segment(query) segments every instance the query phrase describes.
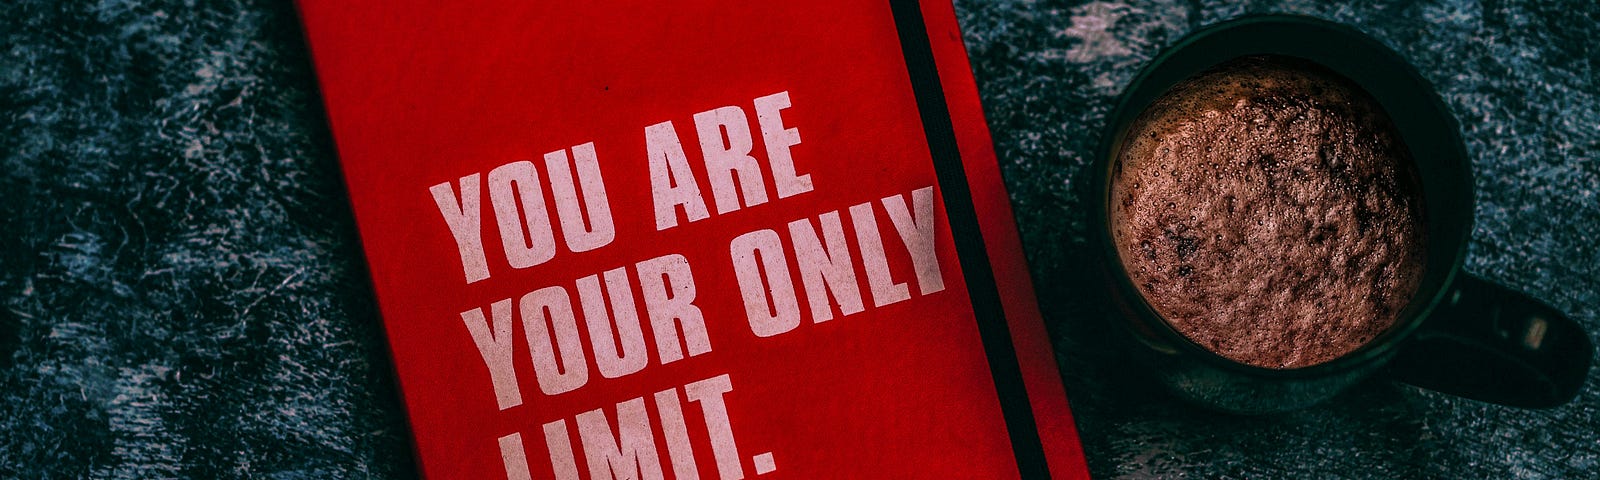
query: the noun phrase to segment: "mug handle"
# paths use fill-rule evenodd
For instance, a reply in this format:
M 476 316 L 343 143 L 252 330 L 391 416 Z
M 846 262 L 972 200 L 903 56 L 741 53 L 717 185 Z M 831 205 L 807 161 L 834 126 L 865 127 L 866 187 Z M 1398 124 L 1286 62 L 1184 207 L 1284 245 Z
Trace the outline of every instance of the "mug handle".
M 1397 380 L 1423 388 L 1472 399 L 1524 408 L 1553 408 L 1574 398 L 1585 382 L 1593 354 L 1593 347 L 1587 333 L 1579 324 L 1552 307 L 1529 296 L 1463 272 L 1433 311 L 1389 364 L 1389 373 Z

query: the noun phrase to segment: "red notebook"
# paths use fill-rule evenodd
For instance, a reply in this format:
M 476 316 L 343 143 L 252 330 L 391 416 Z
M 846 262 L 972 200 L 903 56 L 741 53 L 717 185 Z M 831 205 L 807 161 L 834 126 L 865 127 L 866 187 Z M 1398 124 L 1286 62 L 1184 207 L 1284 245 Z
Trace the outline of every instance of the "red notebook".
M 1066 399 L 1035 299 L 954 13 L 945 1 L 681 2 L 634 4 L 302 0 L 300 7 L 383 317 L 422 472 L 429 478 L 683 479 L 794 478 L 1079 478 L 1087 475 Z

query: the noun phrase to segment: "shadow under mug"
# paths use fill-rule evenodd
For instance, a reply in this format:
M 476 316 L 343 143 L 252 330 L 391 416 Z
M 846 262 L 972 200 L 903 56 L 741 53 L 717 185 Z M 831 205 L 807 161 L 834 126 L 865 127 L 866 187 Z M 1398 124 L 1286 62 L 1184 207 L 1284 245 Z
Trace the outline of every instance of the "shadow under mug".
M 1402 382 L 1463 397 L 1519 407 L 1546 408 L 1564 404 L 1576 395 L 1588 374 L 1593 348 L 1585 331 L 1561 312 L 1528 296 L 1469 275 L 1461 268 L 1473 222 L 1474 198 L 1471 168 L 1456 122 L 1432 88 L 1403 58 L 1377 41 L 1349 27 L 1307 17 L 1268 14 L 1229 21 L 1190 34 L 1149 63 L 1132 82 L 1109 117 L 1089 186 L 1091 238 L 1116 306 L 1116 321 L 1130 334 L 1129 350 L 1159 381 L 1181 397 L 1212 408 L 1239 413 L 1267 413 L 1304 407 L 1328 398 L 1365 377 L 1382 373 Z M 1420 172 L 1427 219 L 1425 271 L 1420 286 L 1394 326 L 1358 350 L 1323 364 L 1285 370 L 1257 367 L 1228 360 L 1186 339 L 1150 307 L 1130 280 L 1111 238 L 1109 200 L 1111 173 L 1129 125 L 1150 104 L 1176 83 L 1219 63 L 1243 56 L 1265 53 L 1306 59 L 1347 77 L 1370 93 L 1391 117 Z

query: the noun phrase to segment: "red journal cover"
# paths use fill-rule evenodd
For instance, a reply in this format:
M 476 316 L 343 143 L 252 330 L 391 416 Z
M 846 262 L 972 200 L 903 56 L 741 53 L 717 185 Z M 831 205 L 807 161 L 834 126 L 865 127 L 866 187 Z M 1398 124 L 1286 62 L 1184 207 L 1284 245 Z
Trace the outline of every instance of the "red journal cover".
M 1056 365 L 1039 313 L 951 4 L 945 1 L 681 2 L 638 3 L 477 1 L 301 1 L 300 7 L 400 381 L 422 473 L 430 478 L 1077 478 L 1086 472 Z

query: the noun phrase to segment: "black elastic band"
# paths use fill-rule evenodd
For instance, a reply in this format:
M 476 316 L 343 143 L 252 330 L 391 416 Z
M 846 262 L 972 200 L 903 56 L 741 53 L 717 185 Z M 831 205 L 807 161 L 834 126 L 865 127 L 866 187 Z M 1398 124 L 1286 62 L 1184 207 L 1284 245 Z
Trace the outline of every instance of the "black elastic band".
M 979 226 L 949 113 L 920 6 L 917 0 L 890 0 L 909 75 L 932 157 L 958 255 L 1018 467 L 1023 479 L 1049 478 L 1043 449 L 1000 298 Z

